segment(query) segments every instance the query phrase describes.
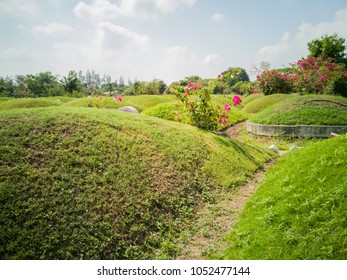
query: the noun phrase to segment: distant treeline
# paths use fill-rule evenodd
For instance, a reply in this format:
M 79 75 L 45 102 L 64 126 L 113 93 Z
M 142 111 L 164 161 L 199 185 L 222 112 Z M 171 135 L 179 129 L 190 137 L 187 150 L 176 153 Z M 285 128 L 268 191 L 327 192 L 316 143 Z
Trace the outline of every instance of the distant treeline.
M 128 79 L 127 84 L 121 75 L 118 79 L 114 79 L 109 75 L 100 75 L 93 70 L 91 71 L 87 70 L 86 73 L 73 71 L 69 71 L 67 75 L 62 77 L 57 76 L 48 71 L 36 74 L 18 75 L 14 77 L 0 77 L 0 97 L 12 97 L 16 98 L 23 97 L 30 97 L 65 96 L 80 97 L 92 94 L 116 95 L 150 95 L 171 94 L 170 88 L 176 85 L 185 85 L 190 82 L 195 82 L 199 85 L 203 86 L 207 83 L 209 79 L 203 79 L 198 76 L 191 76 L 167 86 L 163 80 L 155 79 L 149 82 L 139 81 L 132 81 Z M 222 93 L 227 94 L 231 93 L 244 94 L 250 93 L 252 89 L 252 85 L 245 70 L 241 68 L 230 68 L 222 73 L 225 73 L 231 70 L 232 74 L 222 87 L 215 89 L 215 93 Z

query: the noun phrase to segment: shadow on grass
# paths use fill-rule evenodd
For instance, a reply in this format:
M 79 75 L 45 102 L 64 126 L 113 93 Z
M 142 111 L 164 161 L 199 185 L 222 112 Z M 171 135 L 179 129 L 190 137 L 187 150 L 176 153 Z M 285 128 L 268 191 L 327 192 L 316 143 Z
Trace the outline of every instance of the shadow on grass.
M 220 137 L 216 136 L 215 139 L 217 142 L 224 146 L 233 148 L 252 162 L 259 168 L 260 168 L 264 165 L 263 164 L 255 160 L 255 159 L 249 151 L 249 150 L 244 147 L 248 146 L 249 149 L 254 149 L 258 151 L 259 152 L 265 152 L 260 149 L 247 144 L 244 144 L 234 140 L 228 138 Z

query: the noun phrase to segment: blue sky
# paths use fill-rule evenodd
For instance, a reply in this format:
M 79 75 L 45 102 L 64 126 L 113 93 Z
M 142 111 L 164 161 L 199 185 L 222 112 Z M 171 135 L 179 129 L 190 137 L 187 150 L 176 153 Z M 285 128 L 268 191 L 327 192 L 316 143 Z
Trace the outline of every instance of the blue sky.
M 270 62 L 272 67 L 283 67 L 307 54 L 307 42 L 322 35 L 336 33 L 347 40 L 347 2 L 343 0 L 264 0 L 260 1 L 246 0 L 241 1 L 227 0 L 84 0 L 80 1 L 68 0 L 0 0 L 0 76 L 34 73 L 49 71 L 57 75 L 66 75 L 69 70 L 94 70 L 101 74 L 108 74 L 117 79 L 122 76 L 126 79 L 145 81 L 161 79 L 168 83 L 194 74 L 206 78 L 215 77 L 229 67 L 244 67 L 249 73 L 253 64 L 259 64 L 261 60 Z

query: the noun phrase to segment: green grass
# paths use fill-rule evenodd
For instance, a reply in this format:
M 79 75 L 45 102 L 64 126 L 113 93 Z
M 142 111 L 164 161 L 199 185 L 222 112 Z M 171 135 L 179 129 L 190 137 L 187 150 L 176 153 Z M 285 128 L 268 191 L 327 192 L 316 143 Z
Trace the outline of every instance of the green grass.
M 275 94 L 271 95 L 264 96 L 258 95 L 252 95 L 255 96 L 259 96 L 257 97 L 253 97 L 254 99 L 250 101 L 248 101 L 243 109 L 244 112 L 251 113 L 258 113 L 269 107 L 273 105 L 281 102 L 284 100 L 292 98 L 295 95 L 285 94 Z
M 112 97 L 103 97 L 102 108 L 118 108 L 124 106 L 131 106 L 135 108 L 141 112 L 146 109 L 161 103 L 164 103 L 176 100 L 176 97 L 172 95 L 141 95 L 137 96 L 126 96 L 122 97 L 124 102 L 118 102 Z M 86 98 L 80 98 L 66 103 L 62 106 L 69 107 L 88 107 L 89 100 L 85 97 Z
M 0 113 L 0 259 L 147 259 L 174 258 L 177 252 L 173 239 L 194 217 L 196 209 L 212 196 L 215 188 L 231 188 L 246 180 L 255 170 L 272 157 L 267 151 L 256 146 L 226 139 L 190 126 L 146 116 L 102 109 L 82 108 L 59 107 L 5 110 Z
M 251 121 L 255 123 L 266 124 L 298 125 L 347 125 L 347 99 L 343 97 L 329 96 L 306 95 L 304 96 L 295 96 L 291 98 L 275 104 L 262 111 L 255 116 L 251 117 Z M 258 99 L 253 102 L 256 102 Z
M 55 106 L 59 106 L 63 103 L 54 99 L 40 98 L 20 98 L 16 99 L 12 99 L 4 102 L 0 102 L 0 110 L 9 110 L 19 108 L 33 108 L 42 107 Z
M 346 175 L 347 157 L 347 135 L 318 142 L 301 149 L 293 151 L 283 156 L 273 168 L 269 170 L 263 183 L 259 185 L 255 194 L 249 199 L 240 215 L 239 220 L 227 238 L 229 247 L 220 258 L 227 259 L 337 259 L 347 260 L 347 179 Z

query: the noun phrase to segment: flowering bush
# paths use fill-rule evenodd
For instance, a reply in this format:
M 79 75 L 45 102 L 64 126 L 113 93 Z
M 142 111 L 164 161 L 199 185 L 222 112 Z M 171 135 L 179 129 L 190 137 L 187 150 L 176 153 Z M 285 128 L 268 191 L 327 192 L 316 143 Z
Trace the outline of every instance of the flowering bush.
M 335 63 L 330 60 L 333 60 L 329 57 L 326 61 L 321 58 L 309 58 L 297 61 L 296 71 L 296 75 L 292 78 L 295 91 L 317 94 L 332 94 L 334 91 L 335 85 L 338 80 L 347 78 L 346 71 L 343 71 L 343 65 Z
M 88 95 L 89 102 L 88 103 L 88 107 L 99 108 L 105 107 L 104 106 L 105 101 L 102 97 L 96 96 L 94 99 L 92 95 Z
M 292 90 L 292 82 L 290 78 L 291 73 L 289 72 L 285 74 L 279 72 L 275 70 L 265 70 L 261 75 L 257 76 L 257 89 L 259 89 L 263 94 L 267 95 L 277 93 L 290 93 Z
M 261 91 L 265 95 L 277 93 L 289 93 L 293 91 L 314 94 L 331 94 L 338 93 L 344 95 L 347 90 L 347 74 L 344 68 L 344 65 L 332 62 L 332 58 L 325 59 L 318 57 L 299 60 L 292 69 L 292 72 L 282 73 L 275 70 L 266 70 L 259 76 L 257 76 L 257 82 L 254 88 L 254 93 Z
M 106 102 L 104 98 L 97 96 L 96 95 L 94 99 L 92 95 L 88 95 L 88 97 L 87 97 L 89 101 L 88 102 L 88 107 L 99 108 L 104 108 Z M 114 100 L 121 102 L 123 101 L 121 97 L 122 96 L 114 96 Z M 112 109 L 111 107 L 110 109 Z
M 176 86 L 174 90 L 175 94 L 180 99 L 183 109 L 190 117 L 190 124 L 199 128 L 209 130 L 213 130 L 219 127 L 225 126 L 229 117 L 229 112 L 231 109 L 229 105 L 225 104 L 222 106 L 215 106 L 212 102 L 211 94 L 213 94 L 214 88 L 224 81 L 223 75 L 218 75 L 217 79 L 209 81 L 207 86 L 200 88 L 197 87 L 194 83 L 190 82 L 185 86 Z M 242 102 L 241 98 L 238 96 L 234 96 L 234 106 Z M 191 95 L 197 95 L 197 99 L 190 99 Z M 176 113 L 177 120 L 179 117 Z

